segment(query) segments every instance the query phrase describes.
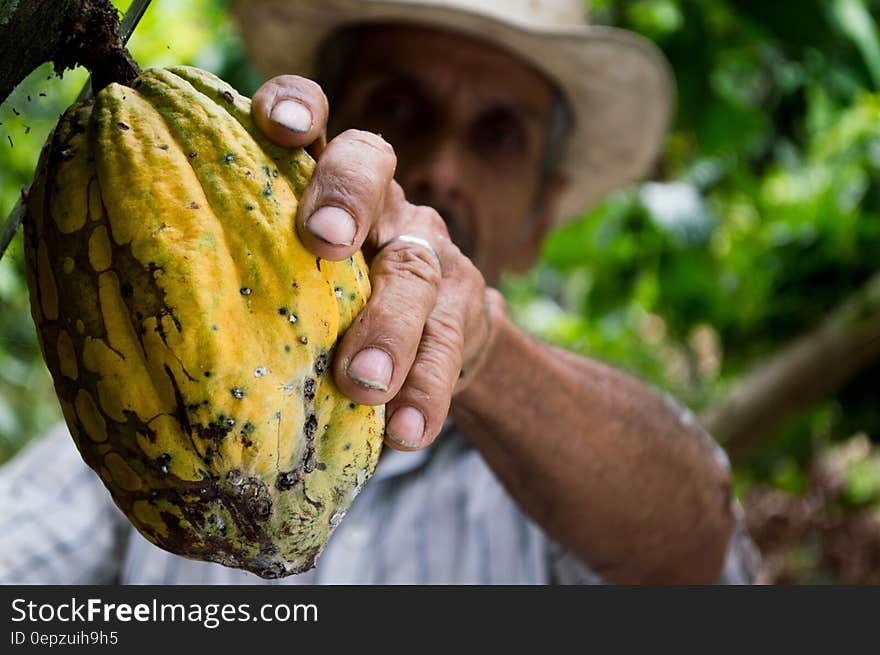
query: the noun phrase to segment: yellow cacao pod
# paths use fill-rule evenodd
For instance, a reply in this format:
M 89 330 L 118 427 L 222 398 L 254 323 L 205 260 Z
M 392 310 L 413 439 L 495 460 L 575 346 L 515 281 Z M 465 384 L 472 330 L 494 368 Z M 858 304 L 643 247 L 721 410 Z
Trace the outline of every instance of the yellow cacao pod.
M 280 149 L 263 138 L 250 118 L 250 101 L 215 76 L 191 67 L 147 70 L 129 87 L 111 83 L 91 100 L 68 109 L 43 151 L 28 203 L 25 246 L 33 318 L 66 422 L 85 462 L 98 473 L 121 510 L 148 540 L 176 554 L 246 569 L 269 579 L 311 568 L 333 530 L 376 466 L 384 428 L 384 408 L 353 404 L 337 390 L 328 369 L 334 345 L 368 299 L 371 287 L 362 254 L 338 263 L 314 258 L 298 240 L 294 221 L 298 199 L 315 165 L 306 151 Z

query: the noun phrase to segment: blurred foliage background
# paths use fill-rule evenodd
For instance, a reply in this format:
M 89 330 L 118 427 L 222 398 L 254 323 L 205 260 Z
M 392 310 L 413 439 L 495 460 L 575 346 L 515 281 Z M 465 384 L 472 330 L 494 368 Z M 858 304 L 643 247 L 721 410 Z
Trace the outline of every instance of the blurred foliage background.
M 593 21 L 632 29 L 652 39 L 668 56 L 677 79 L 679 103 L 677 118 L 662 160 L 649 181 L 619 192 L 578 220 L 559 228 L 545 243 L 540 261 L 528 275 L 506 279 L 503 289 L 517 322 L 541 338 L 624 368 L 681 399 L 699 413 L 719 404 L 758 366 L 812 328 L 878 273 L 880 250 L 880 48 L 876 25 L 880 0 L 807 0 L 783 2 L 715 0 L 601 0 L 590 3 Z M 791 419 L 736 460 L 737 491 L 747 510 L 749 526 L 764 555 L 761 579 L 767 582 L 880 582 L 880 392 L 880 363 L 866 359 L 842 386 Z M 60 417 L 30 319 L 19 236 L 0 264 L 0 462 Z M 189 62 L 217 73 L 247 94 L 261 81 L 247 63 L 223 0 L 154 0 L 129 46 L 142 66 Z M 82 71 L 69 71 L 59 80 L 47 66 L 33 74 L 0 109 L 0 217 L 5 217 L 29 183 L 41 145 L 62 109 L 72 102 L 87 79 Z

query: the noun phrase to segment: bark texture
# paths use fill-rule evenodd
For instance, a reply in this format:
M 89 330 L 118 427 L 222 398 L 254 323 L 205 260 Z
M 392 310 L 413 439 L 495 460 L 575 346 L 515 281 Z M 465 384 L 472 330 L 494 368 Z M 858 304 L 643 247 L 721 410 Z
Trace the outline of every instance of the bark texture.
M 137 67 L 122 43 L 119 33 L 118 13 L 108 0 L 0 0 L 0 102 L 4 101 L 19 83 L 36 68 L 48 61 L 53 62 L 57 72 L 80 65 L 87 67 L 91 72 L 95 89 L 102 88 L 111 81 L 130 82 L 137 74 Z

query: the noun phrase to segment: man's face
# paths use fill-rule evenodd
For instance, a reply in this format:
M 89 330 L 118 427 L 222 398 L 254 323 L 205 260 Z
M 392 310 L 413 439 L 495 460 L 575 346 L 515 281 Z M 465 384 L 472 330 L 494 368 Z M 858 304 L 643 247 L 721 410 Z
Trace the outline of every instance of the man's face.
M 489 284 L 495 284 L 502 269 L 522 269 L 533 261 L 539 242 L 549 224 L 558 184 L 542 185 L 541 166 L 555 95 L 553 88 L 540 74 L 496 47 L 453 34 L 412 27 L 382 26 L 365 30 L 349 63 L 331 114 L 330 130 L 333 134 L 352 127 L 379 133 L 394 147 L 399 160 L 396 177 L 411 202 L 434 207 L 446 221 L 453 241 L 477 264 Z

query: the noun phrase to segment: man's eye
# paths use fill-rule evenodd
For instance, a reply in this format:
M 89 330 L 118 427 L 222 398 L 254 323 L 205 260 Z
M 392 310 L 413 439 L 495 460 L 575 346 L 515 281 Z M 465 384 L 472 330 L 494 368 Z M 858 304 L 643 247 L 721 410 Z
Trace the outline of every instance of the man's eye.
M 474 129 L 473 140 L 477 148 L 487 156 L 519 155 L 524 154 L 527 147 L 527 138 L 521 122 L 512 117 L 506 116 L 489 116 L 478 122 Z
M 387 118 L 398 122 L 402 122 L 409 119 L 412 115 L 412 104 L 408 99 L 398 96 L 387 96 L 380 100 L 377 113 Z
M 419 103 L 412 94 L 400 89 L 383 85 L 377 88 L 370 94 L 365 107 L 365 118 L 370 128 L 383 133 L 405 133 L 415 128 L 420 116 Z

